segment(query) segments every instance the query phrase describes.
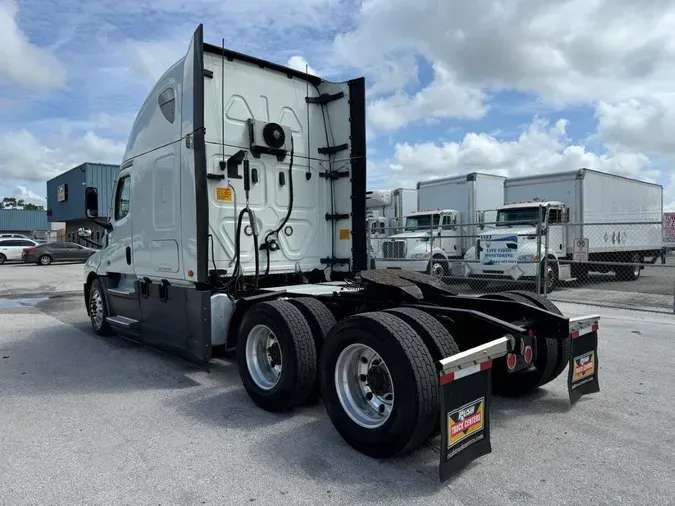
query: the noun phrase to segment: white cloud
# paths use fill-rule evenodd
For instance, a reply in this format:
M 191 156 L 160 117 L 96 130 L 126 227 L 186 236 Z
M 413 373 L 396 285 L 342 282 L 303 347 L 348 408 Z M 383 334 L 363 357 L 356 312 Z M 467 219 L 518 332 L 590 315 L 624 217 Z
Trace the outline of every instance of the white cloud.
M 487 109 L 484 103 L 485 96 L 481 90 L 464 86 L 456 82 L 449 71 L 439 64 L 434 64 L 434 70 L 435 78 L 431 84 L 411 97 L 399 92 L 389 98 L 375 100 L 370 103 L 368 110 L 368 118 L 373 128 L 381 130 L 395 130 L 409 123 L 413 123 L 423 119 L 439 119 L 451 117 L 460 117 L 477 118 L 481 117 L 486 113 Z
M 334 52 L 349 67 L 356 67 L 367 71 L 381 66 L 381 62 L 400 62 L 404 55 L 418 54 L 447 70 L 457 86 L 492 90 L 515 89 L 540 95 L 545 101 L 559 106 L 596 100 L 617 101 L 671 91 L 675 75 L 675 6 L 673 1 L 643 2 L 631 0 L 568 0 L 564 2 L 543 2 L 536 0 L 441 2 L 398 0 L 364 0 L 354 30 L 335 37 Z M 387 76 L 374 73 L 375 87 Z M 442 94 L 433 96 L 439 108 L 444 104 Z
M 310 66 L 307 60 L 303 57 L 298 55 L 294 55 L 288 59 L 287 66 L 291 68 L 302 72 L 306 72 L 312 75 L 318 75 L 316 70 Z
M 53 134 L 39 139 L 27 129 L 3 133 L 3 141 L 0 145 L 0 180 L 6 184 L 10 180 L 43 182 L 75 166 L 85 162 L 99 162 L 120 163 L 125 148 L 124 143 L 101 137 L 90 130 L 79 137 L 66 134 Z
M 0 76 L 8 80 L 29 88 L 40 91 L 63 87 L 66 81 L 66 71 L 63 65 L 49 50 L 31 44 L 17 23 L 18 8 L 15 0 L 3 0 L 0 4 Z
M 42 205 L 46 202 L 46 198 L 23 185 L 18 185 L 14 190 L 12 196 L 22 200 L 34 203 L 37 203 L 37 205 Z
M 603 141 L 609 144 L 616 144 L 631 149 L 668 157 L 675 161 L 675 138 L 672 134 L 672 127 L 675 123 L 675 95 L 670 94 L 664 96 L 636 99 L 615 103 L 600 102 L 596 109 L 596 118 L 598 122 L 598 134 Z
M 631 176 L 653 179 L 659 174 L 651 170 L 649 159 L 641 153 L 617 152 L 601 155 L 586 151 L 584 146 L 572 143 L 566 134 L 567 120 L 561 119 L 551 126 L 545 120 L 536 119 L 515 141 L 505 141 L 483 133 L 468 133 L 461 142 L 447 142 L 439 144 L 429 142 L 417 144 L 400 143 L 396 145 L 394 157 L 386 163 L 374 163 L 370 168 L 375 172 L 369 176 L 371 185 L 376 184 L 380 187 L 414 186 L 417 181 L 476 171 L 515 176 L 531 173 L 577 170 L 582 167 Z

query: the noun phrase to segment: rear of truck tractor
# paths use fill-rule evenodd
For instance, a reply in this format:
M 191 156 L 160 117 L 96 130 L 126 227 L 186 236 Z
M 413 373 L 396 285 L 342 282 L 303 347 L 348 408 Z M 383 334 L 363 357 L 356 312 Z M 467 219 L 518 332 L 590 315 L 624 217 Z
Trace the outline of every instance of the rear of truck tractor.
M 277 299 L 254 303 L 244 316 L 238 332 L 237 355 L 243 385 L 256 404 L 266 410 L 278 411 L 313 402 L 321 395 L 327 412 L 338 433 L 359 452 L 381 459 L 411 452 L 432 438 L 441 438 L 440 475 L 442 481 L 471 461 L 491 451 L 489 416 L 491 392 L 508 396 L 519 396 L 554 380 L 569 365 L 568 384 L 570 400 L 574 404 L 581 395 L 598 391 L 597 333 L 599 316 L 567 319 L 549 301 L 529 292 L 508 292 L 477 297 L 457 296 L 431 277 L 409 271 L 362 271 L 359 286 L 336 287 L 333 294 L 308 297 L 283 294 Z

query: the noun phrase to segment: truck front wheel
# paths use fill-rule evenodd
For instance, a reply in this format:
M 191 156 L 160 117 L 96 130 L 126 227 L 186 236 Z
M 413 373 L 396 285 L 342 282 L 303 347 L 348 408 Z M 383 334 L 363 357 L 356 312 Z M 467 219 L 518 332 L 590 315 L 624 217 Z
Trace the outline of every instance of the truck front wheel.
M 285 410 L 295 405 L 304 403 L 312 392 L 317 373 L 317 353 L 311 329 L 299 309 L 287 301 L 261 302 L 252 306 L 244 316 L 239 331 L 236 351 L 239 372 L 244 388 L 255 404 L 265 410 L 273 412 Z
M 381 312 L 356 314 L 339 322 L 328 335 L 320 358 L 320 374 L 324 404 L 335 429 L 357 451 L 376 458 L 383 458 L 409 452 L 420 446 L 432 431 L 438 414 L 438 378 L 432 358 L 422 339 L 413 328 L 395 315 Z
M 449 261 L 442 256 L 437 253 L 430 261 L 427 268 L 428 274 L 437 279 L 440 280 L 450 275 Z

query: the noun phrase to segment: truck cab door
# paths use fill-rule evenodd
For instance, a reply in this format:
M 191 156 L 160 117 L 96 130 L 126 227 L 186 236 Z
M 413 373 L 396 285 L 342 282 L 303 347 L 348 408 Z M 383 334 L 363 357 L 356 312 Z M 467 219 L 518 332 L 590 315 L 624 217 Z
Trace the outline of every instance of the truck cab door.
M 138 294 L 135 288 L 136 277 L 134 271 L 132 252 L 132 240 L 133 236 L 132 217 L 133 210 L 132 197 L 132 168 L 126 168 L 121 170 L 114 189 L 114 204 L 111 218 L 112 230 L 108 232 L 107 243 L 102 260 L 102 266 L 106 275 L 106 290 L 107 300 L 111 314 L 125 317 L 137 321 L 141 319 Z

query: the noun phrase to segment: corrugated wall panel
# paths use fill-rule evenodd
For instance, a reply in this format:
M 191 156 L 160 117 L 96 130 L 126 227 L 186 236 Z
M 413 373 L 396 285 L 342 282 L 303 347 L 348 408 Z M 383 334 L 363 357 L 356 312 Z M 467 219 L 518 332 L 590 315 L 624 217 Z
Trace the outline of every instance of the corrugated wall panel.
M 99 213 L 101 217 L 109 217 L 109 212 L 112 208 L 112 202 L 114 191 L 114 185 L 120 170 L 120 165 L 87 163 L 86 180 L 87 186 L 92 186 L 98 188 L 99 202 Z
M 2 209 L 0 212 L 0 232 L 11 232 L 45 231 L 51 229 L 47 218 L 46 211 L 26 210 Z
M 86 180 L 86 164 L 82 164 L 48 181 L 47 182 L 47 209 L 51 210 L 52 215 L 48 217 L 50 222 L 61 222 L 80 218 L 84 216 L 84 184 Z M 59 202 L 57 196 L 57 188 L 64 184 L 68 184 L 68 191 L 67 200 Z

